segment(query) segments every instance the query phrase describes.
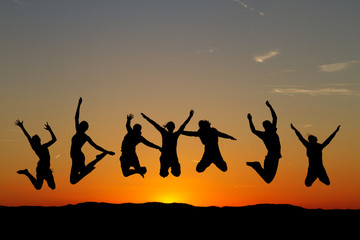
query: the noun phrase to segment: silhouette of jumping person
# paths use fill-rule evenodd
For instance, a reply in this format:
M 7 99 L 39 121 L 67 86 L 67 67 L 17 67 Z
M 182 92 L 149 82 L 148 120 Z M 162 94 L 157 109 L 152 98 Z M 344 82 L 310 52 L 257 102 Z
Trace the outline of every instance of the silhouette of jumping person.
M 322 155 L 322 151 L 332 140 L 336 134 L 339 130 L 341 125 L 339 125 L 335 131 L 321 144 L 317 142 L 318 140 L 316 136 L 310 135 L 308 137 L 308 141 L 306 141 L 298 130 L 291 123 L 291 127 L 295 132 L 302 144 L 306 147 L 309 163 L 307 175 L 305 181 L 305 185 L 308 187 L 312 186 L 313 183 L 317 178 L 326 185 L 330 185 L 330 181 L 323 164 Z
M 265 130 L 264 132 L 256 130 L 253 123 L 251 114 L 250 113 L 247 115 L 252 133 L 259 137 L 264 143 L 268 151 L 264 161 L 264 168 L 258 161 L 252 162 L 247 162 L 246 164 L 254 169 L 263 179 L 267 183 L 271 183 L 275 176 L 278 166 L 279 159 L 282 157 L 280 152 L 281 148 L 279 137 L 277 133 L 276 134 L 277 128 L 276 129 L 277 122 L 277 118 L 276 114 L 274 110 L 268 101 L 266 101 L 266 104 L 270 109 L 273 121 L 266 120 L 262 123 Z
M 218 137 L 226 138 L 227 139 L 236 140 L 234 137 L 218 131 L 216 128 L 212 128 L 210 122 L 206 120 L 202 120 L 198 122 L 199 130 L 195 132 L 193 131 L 183 131 L 182 134 L 188 136 L 199 137 L 201 141 L 205 148 L 203 156 L 199 163 L 197 164 L 196 171 L 200 173 L 206 170 L 212 163 L 216 165 L 221 171 L 226 172 L 227 170 L 227 164 L 223 159 L 219 148 L 218 141 Z
M 30 143 L 31 147 L 39 158 L 37 165 L 36 172 L 36 178 L 29 173 L 28 169 L 21 170 L 17 171 L 18 174 L 22 174 L 28 177 L 31 182 L 35 188 L 35 189 L 40 190 L 42 187 L 44 180 L 46 181 L 49 187 L 53 190 L 56 188 L 55 183 L 51 168 L 50 167 L 50 154 L 48 148 L 57 140 L 51 128 L 47 122 L 44 128 L 49 132 L 52 138 L 50 141 L 44 144 L 41 144 L 41 140 L 39 136 L 35 134 L 32 138 L 25 129 L 23 125 L 23 121 L 16 120 L 15 125 L 19 126 L 22 130 Z
M 141 115 L 150 123 L 161 133 L 162 137 L 162 145 L 161 150 L 162 148 L 160 159 L 160 176 L 166 178 L 169 174 L 169 168 L 171 168 L 171 173 L 176 177 L 180 176 L 181 172 L 180 165 L 178 158 L 176 149 L 177 147 L 177 141 L 181 133 L 182 133 L 194 114 L 194 110 L 191 110 L 189 116 L 176 132 L 174 132 L 175 126 L 174 122 L 170 121 L 163 127 L 162 127 L 154 121 L 141 112 Z
M 70 176 L 70 181 L 72 185 L 77 183 L 95 169 L 95 165 L 108 154 L 113 156 L 115 153 L 111 151 L 108 151 L 97 145 L 93 141 L 89 136 L 85 134 L 85 133 L 89 126 L 87 122 L 83 121 L 79 124 L 80 107 L 82 102 L 82 98 L 80 96 L 75 116 L 75 120 L 76 134 L 72 137 L 72 141 L 70 153 L 72 160 L 72 166 Z M 101 154 L 97 155 L 95 160 L 94 160 L 87 165 L 85 165 L 85 156 L 82 152 L 81 149 L 86 142 L 87 142 L 93 147 L 97 150 L 102 152 Z
M 122 154 L 120 158 L 121 165 L 122 171 L 124 176 L 127 177 L 134 174 L 140 174 L 144 179 L 144 175 L 147 171 L 146 167 L 141 167 L 139 161 L 138 157 L 136 153 L 136 147 L 140 142 L 150 147 L 161 150 L 161 147 L 154 144 L 145 139 L 141 134 L 141 128 L 142 128 L 140 124 L 135 124 L 132 129 L 131 124 L 131 120 L 135 117 L 131 114 L 127 115 L 127 120 L 126 125 L 127 133 L 124 138 L 122 144 L 121 148 Z

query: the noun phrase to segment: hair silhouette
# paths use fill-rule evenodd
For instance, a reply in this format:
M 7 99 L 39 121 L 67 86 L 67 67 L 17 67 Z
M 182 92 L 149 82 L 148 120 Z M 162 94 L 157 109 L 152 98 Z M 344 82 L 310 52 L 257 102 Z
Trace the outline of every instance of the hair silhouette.
M 253 123 L 251 114 L 249 113 L 247 116 L 252 133 L 259 137 L 264 143 L 268 151 L 264 161 L 264 168 L 258 161 L 252 162 L 247 162 L 246 164 L 251 167 L 260 175 L 266 183 L 271 183 L 275 176 L 277 171 L 279 159 L 282 157 L 280 152 L 281 148 L 280 142 L 277 132 L 276 134 L 277 128 L 276 129 L 277 122 L 277 118 L 276 114 L 274 110 L 268 101 L 266 101 L 266 105 L 269 107 L 273 120 L 272 122 L 266 120 L 262 123 L 265 130 L 264 132 L 256 130 Z
M 199 130 L 195 132 L 196 131 L 183 131 L 183 135 L 195 137 L 199 137 L 201 141 L 204 146 L 204 153 L 199 163 L 197 164 L 196 171 L 200 173 L 206 170 L 213 162 L 221 171 L 226 172 L 227 170 L 227 164 L 223 159 L 219 148 L 218 141 L 218 137 L 226 138 L 227 139 L 236 140 L 234 137 L 218 131 L 216 128 L 211 128 L 211 123 L 206 120 L 200 120 L 198 124 L 199 126 Z
M 122 154 L 120 158 L 121 167 L 124 176 L 127 177 L 134 174 L 140 174 L 144 179 L 144 175 L 147 171 L 146 167 L 141 167 L 139 161 L 138 157 L 136 153 L 136 147 L 139 143 L 143 143 L 147 146 L 157 149 L 161 151 L 161 147 L 154 144 L 145 139 L 141 134 L 141 125 L 137 124 L 134 125 L 132 129 L 131 124 L 131 120 L 135 117 L 131 114 L 127 115 L 127 120 L 126 125 L 127 133 L 123 139 L 121 148 Z
M 95 165 L 108 154 L 113 156 L 115 153 L 111 151 L 106 150 L 94 143 L 92 139 L 85 133 L 89 126 L 89 124 L 85 121 L 79 123 L 80 107 L 82 102 L 82 98 L 80 96 L 75 116 L 75 122 L 76 134 L 72 137 L 72 141 L 70 153 L 72 160 L 72 166 L 70 176 L 70 181 L 73 185 L 77 183 L 95 169 Z M 95 157 L 97 158 L 91 162 L 87 165 L 85 165 L 85 156 L 82 152 L 81 149 L 86 142 L 87 142 L 93 147 L 97 150 L 103 152 Z
M 150 123 L 161 133 L 162 137 L 162 149 L 160 159 L 160 176 L 167 177 L 169 173 L 169 168 L 171 168 L 171 173 L 177 177 L 181 175 L 180 163 L 179 163 L 176 149 L 177 147 L 177 141 L 180 135 L 184 130 L 186 126 L 191 119 L 195 111 L 191 110 L 189 116 L 176 132 L 174 132 L 175 128 L 175 124 L 173 122 L 169 122 L 163 127 L 162 127 L 143 113 L 140 114 Z
M 325 141 L 321 144 L 317 142 L 318 140 L 316 136 L 310 135 L 308 137 L 308 141 L 306 141 L 298 130 L 291 123 L 291 127 L 295 132 L 300 141 L 306 147 L 309 163 L 307 175 L 305 181 L 305 185 L 308 187 L 312 186 L 313 183 L 317 178 L 326 185 L 330 185 L 330 181 L 323 164 L 322 155 L 322 151 L 332 140 L 340 128 L 340 124 L 337 128 Z
M 44 144 L 41 144 L 41 140 L 39 136 L 35 135 L 31 138 L 26 130 L 23 125 L 23 121 L 16 120 L 15 125 L 20 127 L 30 143 L 31 147 L 39 158 L 37 165 L 36 172 L 36 178 L 29 173 L 28 169 L 21 170 L 17 171 L 18 174 L 22 174 L 28 177 L 31 182 L 35 188 L 35 189 L 40 190 L 42 187 L 44 180 L 46 181 L 49 187 L 53 190 L 56 188 L 55 183 L 51 168 L 50 167 L 50 154 L 48 148 L 57 140 L 51 128 L 48 123 L 45 124 L 45 128 L 50 134 L 52 138 L 50 141 Z

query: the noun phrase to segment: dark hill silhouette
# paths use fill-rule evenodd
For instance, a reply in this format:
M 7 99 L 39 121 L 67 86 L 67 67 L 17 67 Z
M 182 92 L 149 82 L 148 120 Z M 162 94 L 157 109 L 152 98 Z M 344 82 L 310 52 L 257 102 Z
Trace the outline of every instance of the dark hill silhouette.
M 0 214 L 2 219 L 6 219 L 6 223 L 2 225 L 2 229 L 8 230 L 13 229 L 22 229 L 23 233 L 32 230 L 40 227 L 44 229 L 50 229 L 58 234 L 71 233 L 73 237 L 93 236 L 93 232 L 108 234 L 117 234 L 119 238 L 129 233 L 141 237 L 157 236 L 176 237 L 180 239 L 191 234 L 191 239 L 198 237 L 213 236 L 213 234 L 222 234 L 225 240 L 227 236 L 241 235 L 240 239 L 254 232 L 260 236 L 265 236 L 267 230 L 271 231 L 271 236 L 288 236 L 289 231 L 296 230 L 292 236 L 306 236 L 305 232 L 311 232 L 312 234 L 337 230 L 346 235 L 357 229 L 360 219 L 360 210 L 339 210 L 307 209 L 296 206 L 284 204 L 263 204 L 238 207 L 198 207 L 187 204 L 175 203 L 170 204 L 154 202 L 139 204 L 128 203 L 118 204 L 87 202 L 74 205 L 69 205 L 57 207 L 39 207 L 33 206 L 11 207 L 0 206 Z

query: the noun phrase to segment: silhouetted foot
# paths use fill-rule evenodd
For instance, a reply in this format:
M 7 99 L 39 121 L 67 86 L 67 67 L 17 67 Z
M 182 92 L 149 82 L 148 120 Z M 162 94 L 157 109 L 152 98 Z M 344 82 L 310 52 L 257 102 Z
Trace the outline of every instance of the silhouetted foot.
M 96 160 L 100 160 L 106 156 L 108 154 L 104 152 L 100 154 L 99 153 L 96 157 Z
M 246 162 L 246 166 L 247 165 L 254 168 L 256 165 L 260 165 L 261 164 L 257 161 L 253 161 L 255 162 Z
M 139 171 L 139 173 L 144 179 L 144 176 L 147 171 L 146 167 L 141 167 Z
M 23 169 L 25 170 L 20 170 L 16 172 L 19 174 L 25 174 L 23 175 L 29 174 L 28 169 Z

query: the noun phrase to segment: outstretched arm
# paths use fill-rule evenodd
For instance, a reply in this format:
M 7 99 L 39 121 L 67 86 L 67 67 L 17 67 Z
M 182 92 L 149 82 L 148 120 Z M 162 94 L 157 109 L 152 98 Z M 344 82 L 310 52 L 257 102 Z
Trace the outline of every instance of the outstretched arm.
M 187 136 L 195 137 L 199 137 L 199 136 L 198 132 L 192 131 L 182 131 L 182 133 L 180 134 Z
M 46 123 L 44 128 L 50 132 L 52 139 L 48 142 L 45 144 L 43 144 L 47 147 L 51 146 L 52 144 L 56 142 L 57 139 L 48 123 L 48 122 Z
M 147 140 L 143 137 L 142 136 L 141 141 L 142 143 L 149 147 L 160 150 L 161 152 L 161 147 L 157 146 L 159 145 L 154 144 Z
M 20 121 L 19 119 L 15 121 L 15 125 L 19 126 L 20 127 L 27 138 L 31 146 L 31 138 L 27 131 L 26 130 L 23 125 L 23 121 Z
M 272 124 L 276 127 L 277 123 L 277 116 L 274 110 L 269 102 L 270 101 L 266 101 L 266 104 L 269 108 L 270 109 L 273 120 Z
M 176 131 L 182 133 L 184 130 L 187 124 L 188 124 L 192 117 L 194 113 L 194 110 L 191 110 L 189 114 L 189 116 L 185 121 L 180 127 L 178 131 Z
M 80 107 L 82 102 L 82 98 L 80 96 L 79 101 L 77 107 L 76 113 L 75 116 L 75 124 L 76 130 L 77 132 L 79 127 L 79 123 Z
M 218 131 L 218 136 L 224 138 L 233 140 L 237 140 L 237 139 L 229 135 Z
M 252 117 L 250 113 L 247 115 L 247 117 L 249 121 L 250 128 L 253 134 L 258 135 L 258 132 L 260 132 L 256 130 L 252 120 Z
M 106 150 L 94 143 L 92 139 L 88 136 L 87 135 L 87 140 L 91 146 L 93 146 L 96 150 L 101 151 L 110 155 L 114 155 L 115 153 L 111 151 Z
M 322 143 L 322 146 L 323 148 L 327 146 L 332 140 L 335 136 L 336 134 L 339 130 L 341 125 L 339 125 L 335 131 Z
M 132 131 L 131 124 L 130 125 L 132 118 L 133 120 L 134 115 L 133 117 L 133 114 L 130 114 L 128 115 L 127 116 L 126 128 L 129 133 L 130 132 Z
M 295 132 L 297 136 L 304 146 L 306 147 L 308 143 L 303 137 L 300 132 L 296 129 L 292 123 L 291 122 L 291 127 Z
M 141 113 L 141 114 L 143 117 L 144 118 L 150 123 L 160 132 L 164 131 L 164 129 L 158 124 L 147 116 L 145 114 Z

